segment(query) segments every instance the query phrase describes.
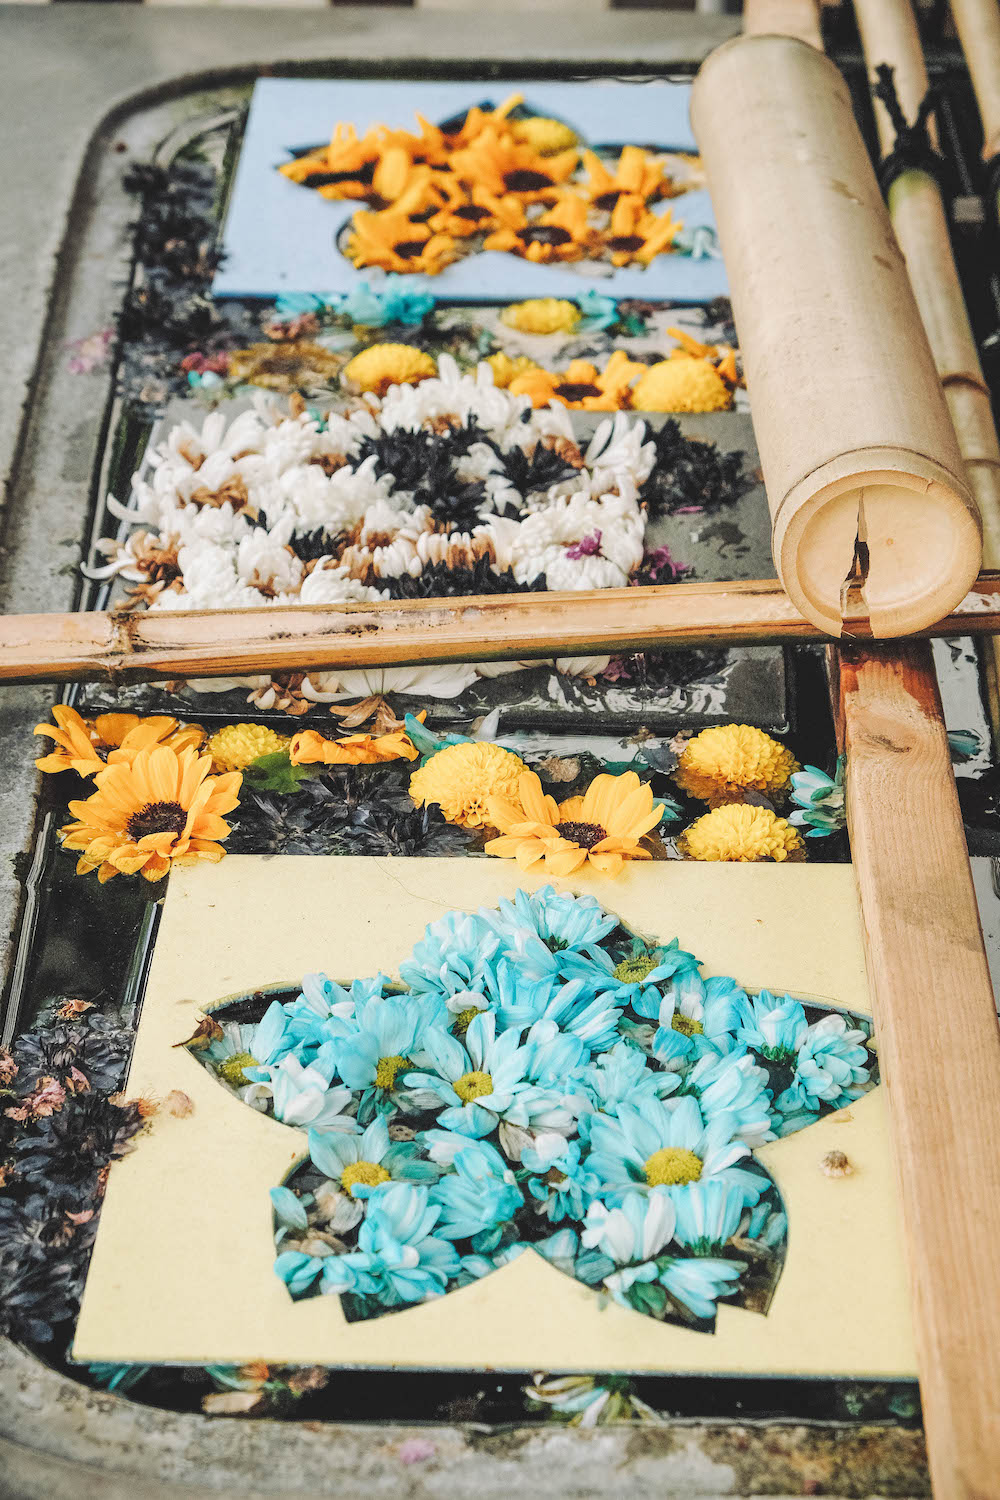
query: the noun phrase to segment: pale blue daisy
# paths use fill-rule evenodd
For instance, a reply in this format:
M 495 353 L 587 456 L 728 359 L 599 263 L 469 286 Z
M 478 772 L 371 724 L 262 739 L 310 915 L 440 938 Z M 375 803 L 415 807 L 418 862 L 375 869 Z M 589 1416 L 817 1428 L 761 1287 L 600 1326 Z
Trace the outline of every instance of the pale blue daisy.
M 515 1029 L 496 1035 L 496 1016 L 491 1012 L 481 1012 L 472 1019 L 466 1032 L 465 1046 L 441 1027 L 429 1027 L 422 1038 L 421 1059 L 430 1071 L 411 1071 L 404 1078 L 403 1108 L 424 1109 L 444 1106 L 437 1120 L 440 1126 L 476 1138 L 490 1133 L 510 1109 L 516 1096 L 524 1087 L 529 1058 Z
M 449 1279 L 458 1274 L 461 1260 L 450 1241 L 433 1233 L 441 1216 L 441 1207 L 430 1202 L 428 1188 L 395 1183 L 380 1185 L 370 1197 L 366 1216 L 360 1227 L 357 1250 L 329 1256 L 321 1264 L 323 1294 L 351 1294 L 376 1298 L 386 1308 L 417 1303 L 443 1294 Z
M 643 1097 L 634 1105 L 620 1104 L 617 1118 L 601 1114 L 591 1118 L 588 1168 L 602 1179 L 601 1195 L 614 1203 L 627 1193 L 716 1177 L 741 1189 L 748 1204 L 757 1203 L 767 1180 L 735 1165 L 750 1155 L 747 1146 L 734 1135 L 737 1119 L 723 1112 L 706 1123 L 696 1100 L 689 1096 L 665 1101 Z
M 743 1194 L 740 1190 L 717 1179 L 711 1179 L 668 1189 L 676 1214 L 674 1237 L 679 1244 L 696 1256 L 714 1256 L 720 1253 L 739 1228 L 745 1209 Z
M 659 1283 L 675 1300 L 700 1320 L 715 1319 L 717 1299 L 730 1295 L 738 1290 L 739 1279 L 745 1269 L 745 1263 L 709 1257 L 673 1258 L 661 1262 Z
M 628 1040 L 623 1039 L 581 1070 L 573 1084 L 574 1098 L 583 1102 L 580 1122 L 581 1134 L 589 1130 L 589 1117 L 598 1111 L 615 1116 L 621 1103 L 636 1104 L 641 1097 L 666 1098 L 680 1087 L 681 1080 L 677 1073 L 656 1070 L 650 1066 L 646 1055 Z
M 314 1166 L 343 1192 L 358 1200 L 368 1197 L 374 1188 L 387 1181 L 434 1182 L 440 1174 L 434 1163 L 422 1159 L 416 1142 L 392 1142 L 385 1117 L 378 1114 L 362 1133 L 332 1133 L 310 1130 L 308 1137 L 310 1157 Z
M 400 964 L 400 976 L 416 995 L 435 995 L 444 998 L 459 991 L 469 990 L 484 992 L 500 949 L 500 938 L 481 917 L 451 910 L 443 918 L 426 926 L 424 938 L 414 946 L 411 956 Z
M 568 1140 L 556 1132 L 542 1132 L 535 1138 L 533 1146 L 524 1148 L 521 1157 L 522 1166 L 534 1174 L 526 1182 L 527 1189 L 548 1219 L 555 1224 L 567 1219 L 580 1220 L 584 1217 L 587 1205 L 599 1190 L 600 1180 L 581 1161 L 581 1146 L 578 1140 Z
M 653 1053 L 666 1068 L 683 1068 L 702 1055 L 728 1051 L 733 1044 L 733 1035 L 740 1023 L 742 1013 L 739 1006 L 747 997 L 732 978 L 720 976 L 703 981 L 696 968 L 686 967 L 675 975 L 664 994 L 656 1014 L 659 1024 L 652 1043 Z M 644 1014 L 641 1004 L 635 1008 Z
M 841 1108 L 862 1095 L 870 1085 L 871 1056 L 866 1046 L 867 1036 L 863 1030 L 849 1028 L 843 1015 L 828 1014 L 809 1026 L 797 1054 L 795 1074 L 791 1085 L 776 1100 L 777 1108 L 785 1115 L 819 1109 L 821 1103 L 833 1108 Z
M 605 913 L 592 895 L 576 896 L 567 892 L 557 893 L 551 885 L 532 893 L 518 889 L 513 902 L 501 898 L 498 910 L 480 909 L 479 915 L 506 942 L 520 932 L 535 934 L 553 955 L 563 951 L 578 951 L 592 948 L 619 926 L 617 917 Z
M 442 1212 L 436 1233 L 447 1239 L 470 1239 L 476 1252 L 486 1252 L 498 1246 L 506 1224 L 522 1205 L 522 1197 L 513 1173 L 498 1152 L 485 1141 L 470 1141 L 453 1158 L 453 1172 L 441 1178 L 431 1190 L 430 1201 L 440 1206 Z
M 723 1055 L 707 1054 L 698 1061 L 684 1079 L 684 1092 L 692 1093 L 698 1098 L 703 1116 L 707 1121 L 722 1113 L 732 1114 L 736 1120 L 734 1134 L 748 1146 L 755 1147 L 774 1139 L 768 1071 L 758 1066 L 753 1056 L 746 1052 L 731 1052 Z
M 738 1038 L 763 1058 L 771 1062 L 786 1063 L 794 1062 L 808 1032 L 808 1024 L 803 1006 L 788 995 L 780 997 L 763 988 L 757 995 L 745 998 L 740 1008 L 740 1022 L 737 1032 Z
M 363 1092 L 358 1114 L 364 1123 L 373 1111 L 390 1112 L 399 1101 L 399 1078 L 408 1070 L 415 1055 L 421 1052 L 426 1034 L 445 1017 L 440 998 L 406 995 L 383 998 L 375 996 L 358 1004 L 352 1017 L 335 1023 L 340 1033 L 333 1042 L 337 1073 L 352 1090 Z

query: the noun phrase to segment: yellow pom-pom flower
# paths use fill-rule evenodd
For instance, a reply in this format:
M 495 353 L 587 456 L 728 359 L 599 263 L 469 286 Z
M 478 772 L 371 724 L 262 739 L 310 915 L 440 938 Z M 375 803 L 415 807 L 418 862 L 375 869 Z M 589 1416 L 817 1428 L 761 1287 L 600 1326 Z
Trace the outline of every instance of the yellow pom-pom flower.
M 447 747 L 435 754 L 410 778 L 409 793 L 416 805 L 438 804 L 447 821 L 465 827 L 487 827 L 491 822 L 488 806 L 491 798 L 511 799 L 516 795 L 518 780 L 526 768 L 520 757 L 492 743 L 469 742 Z
M 513 121 L 511 125 L 511 133 L 516 142 L 530 146 L 532 150 L 543 156 L 555 155 L 576 145 L 579 138 L 571 127 L 556 119 L 540 116 L 534 116 L 529 118 Z
M 576 304 L 568 300 L 549 297 L 533 299 L 508 306 L 501 314 L 501 321 L 510 327 L 524 333 L 533 334 L 550 334 L 558 332 L 568 333 L 574 330 L 580 318 L 580 312 Z
M 514 379 L 539 368 L 536 362 L 525 356 L 510 357 L 506 352 L 499 351 L 488 358 L 485 362 L 493 371 L 494 385 L 499 389 L 507 389 Z
M 804 846 L 797 832 L 788 822 L 767 808 L 748 804 L 730 803 L 716 808 L 699 818 L 682 833 L 678 840 L 678 848 L 685 858 L 702 861 L 749 862 L 772 861 L 779 862 L 804 857 Z
M 265 725 L 249 723 L 225 725 L 211 736 L 206 747 L 213 759 L 213 769 L 217 772 L 242 771 L 261 756 L 276 753 L 287 748 L 290 739 Z
M 633 389 L 632 404 L 635 410 L 655 412 L 706 412 L 728 409 L 732 403 L 731 391 L 710 361 L 685 355 L 660 362 L 650 367 Z
M 798 763 L 788 750 L 760 729 L 750 726 L 733 724 L 708 728 L 690 740 L 680 756 L 674 779 L 683 790 L 713 807 L 729 802 L 741 802 L 749 789 L 770 797 L 784 792 L 788 787 L 792 773 L 799 769 Z
M 432 357 L 424 351 L 410 345 L 391 343 L 374 344 L 358 354 L 344 367 L 343 378 L 364 392 L 371 392 L 383 397 L 391 386 L 418 383 L 437 374 L 436 365 Z

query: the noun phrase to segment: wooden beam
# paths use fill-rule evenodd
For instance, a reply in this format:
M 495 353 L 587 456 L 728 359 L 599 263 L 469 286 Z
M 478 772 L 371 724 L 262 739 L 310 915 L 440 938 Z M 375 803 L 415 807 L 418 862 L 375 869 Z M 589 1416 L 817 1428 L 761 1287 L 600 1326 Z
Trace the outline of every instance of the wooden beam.
M 1000 1034 L 932 659 L 927 645 L 895 642 L 890 650 L 871 645 L 842 646 L 831 655 L 839 661 L 839 703 L 847 760 L 847 814 L 860 899 L 880 1066 L 891 1104 L 890 1117 L 912 1288 L 922 1398 L 933 1489 L 937 1500 L 989 1500 L 1000 1495 L 1000 1110 Z
M 17 615 L 0 617 L 0 683 L 95 681 L 124 685 L 145 681 L 456 662 L 532 659 L 704 646 L 725 646 L 829 639 L 795 610 L 776 579 L 729 583 L 696 583 L 563 594 L 547 593 L 336 606 L 188 612 L 171 611 Z M 1000 573 L 984 574 L 956 612 L 921 634 L 934 637 L 1000 631 Z M 862 613 L 851 618 L 851 638 L 871 636 L 868 619 Z

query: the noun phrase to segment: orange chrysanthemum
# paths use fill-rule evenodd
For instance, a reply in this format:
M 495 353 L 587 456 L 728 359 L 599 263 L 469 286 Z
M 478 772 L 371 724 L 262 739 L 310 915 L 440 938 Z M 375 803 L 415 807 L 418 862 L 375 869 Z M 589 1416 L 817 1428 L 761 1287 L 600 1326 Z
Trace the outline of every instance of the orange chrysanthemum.
M 573 797 L 557 805 L 552 796 L 543 795 L 538 775 L 527 771 L 518 778 L 517 802 L 498 798 L 488 799 L 489 816 L 501 835 L 485 844 L 487 854 L 514 858 L 522 869 L 530 869 L 541 861 L 547 873 L 568 876 L 588 864 L 601 874 L 617 876 L 627 860 L 651 858 L 651 853 L 639 841 L 659 823 L 665 810 L 662 804 L 654 804 L 652 790 L 631 771 L 619 776 L 600 774 L 591 783 L 583 797 Z
M 131 761 L 140 750 L 162 742 L 175 750 L 200 746 L 205 738 L 205 730 L 197 725 L 183 725 L 174 717 L 162 715 L 143 718 L 133 714 L 112 713 L 97 716 L 94 720 L 84 720 L 77 711 L 63 705 L 55 705 L 52 710 L 56 725 L 38 724 L 32 733 L 50 738 L 58 748 L 37 760 L 35 764 L 42 772 L 51 773 L 74 770 L 83 776 L 90 776 L 104 769 L 106 765 Z
M 220 861 L 226 852 L 217 841 L 228 836 L 230 828 L 221 815 L 236 808 L 242 777 L 238 772 L 212 776 L 212 756 L 188 747 L 177 750 L 161 744 L 139 750 L 130 762 L 111 763 L 95 775 L 96 792 L 88 799 L 69 802 L 69 811 L 79 820 L 59 830 L 65 847 L 81 851 L 76 872 L 86 874 L 96 870 L 102 884 L 118 874 L 140 874 L 151 882 L 167 874 L 173 863 L 186 864 L 199 860 Z
M 418 752 L 407 735 L 402 730 L 379 736 L 356 734 L 333 740 L 327 739 L 315 730 L 304 730 L 293 737 L 288 751 L 292 765 L 318 764 L 341 764 L 352 765 L 381 763 L 401 758 L 410 761 L 418 758 Z

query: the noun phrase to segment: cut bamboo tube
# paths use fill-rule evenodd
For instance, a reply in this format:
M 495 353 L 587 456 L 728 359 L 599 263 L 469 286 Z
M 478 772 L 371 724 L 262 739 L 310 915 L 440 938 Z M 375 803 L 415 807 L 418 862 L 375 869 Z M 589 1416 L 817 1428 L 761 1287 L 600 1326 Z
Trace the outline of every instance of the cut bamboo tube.
M 693 87 L 692 120 L 711 188 L 728 275 L 772 519 L 774 557 L 779 577 L 799 610 L 833 636 L 850 620 L 850 598 L 860 593 L 874 629 L 881 637 L 914 632 L 950 611 L 968 590 L 980 564 L 980 527 L 934 362 L 870 161 L 854 119 L 848 90 L 835 67 L 811 46 L 787 37 L 756 35 L 729 41 L 708 58 Z
M 933 1491 L 938 1500 L 995 1500 L 1000 1494 L 1000 1109 L 1000 1035 L 932 659 L 928 647 L 908 642 L 889 651 L 849 644 L 839 649 L 839 699 L 847 762 L 847 816 L 860 898 L 881 1074 L 887 1088 L 914 1307 L 922 1402 Z
M 547 659 L 559 656 L 829 639 L 809 620 L 799 614 L 776 579 L 728 583 L 696 583 L 614 590 L 332 606 L 189 612 L 172 611 L 14 615 L 0 617 L 0 683 L 98 681 L 120 686 L 146 681 L 457 662 Z M 954 613 L 921 632 L 928 637 L 1000 632 L 1000 572 L 982 575 Z M 862 616 L 851 624 L 858 636 L 870 636 L 870 622 Z
M 1000 8 L 995 0 L 951 0 L 951 9 L 972 82 L 983 125 L 984 137 L 983 158 L 988 161 L 1000 152 Z
M 767 34 L 772 35 L 794 36 L 819 50 L 823 49 L 819 0 L 744 0 L 742 29 L 745 35 Z
M 1000 450 L 992 409 L 953 254 L 945 207 L 938 182 L 926 171 L 914 169 L 901 173 L 890 186 L 888 204 L 892 224 L 903 255 L 954 426 L 969 485 L 980 513 L 983 533 L 983 567 L 1000 567 Z M 929 85 L 911 0 L 855 0 L 855 10 L 870 77 L 878 65 L 888 63 L 894 70 L 894 81 L 903 114 L 913 121 Z M 994 734 L 1000 741 L 1000 642 L 991 641 L 984 653 L 986 688 Z M 895 143 L 895 131 L 884 105 L 874 101 L 881 148 L 887 154 Z

